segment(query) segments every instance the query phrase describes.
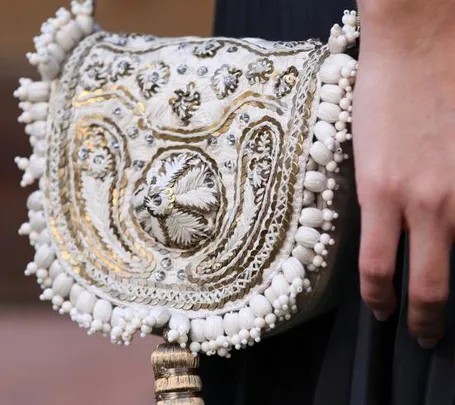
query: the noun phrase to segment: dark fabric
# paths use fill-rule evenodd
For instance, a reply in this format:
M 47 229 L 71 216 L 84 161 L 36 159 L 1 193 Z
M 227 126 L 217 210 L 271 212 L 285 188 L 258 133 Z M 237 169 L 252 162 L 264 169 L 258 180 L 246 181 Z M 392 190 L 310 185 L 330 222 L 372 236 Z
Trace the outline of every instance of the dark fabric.
M 267 339 L 251 348 L 233 353 L 232 358 L 203 357 L 201 368 L 206 405 L 455 405 L 455 368 L 453 359 L 455 335 L 455 280 L 452 276 L 446 338 L 436 349 L 431 351 L 421 349 L 410 336 L 406 324 L 406 313 L 408 270 L 405 241 L 403 239 L 398 259 L 395 283 L 400 300 L 400 308 L 396 315 L 385 323 L 377 322 L 362 302 L 359 293 L 358 271 L 355 267 L 346 270 L 344 281 L 340 286 L 344 292 L 343 300 L 337 309 L 280 335 Z M 343 9 L 353 9 L 353 1 L 335 0 L 217 0 L 215 35 L 220 36 L 245 37 L 260 37 L 272 40 L 300 40 L 310 38 L 326 39 L 332 23 L 339 22 Z M 455 257 L 452 257 L 452 268 L 455 269 Z

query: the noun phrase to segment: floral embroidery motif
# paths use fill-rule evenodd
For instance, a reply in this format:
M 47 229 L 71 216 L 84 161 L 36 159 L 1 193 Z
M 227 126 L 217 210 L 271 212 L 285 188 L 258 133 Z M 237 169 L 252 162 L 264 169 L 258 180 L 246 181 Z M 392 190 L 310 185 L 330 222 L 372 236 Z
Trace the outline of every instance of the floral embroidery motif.
M 190 82 L 187 86 L 186 90 L 180 89 L 175 91 L 176 96 L 171 98 L 169 101 L 173 111 L 181 120 L 185 126 L 189 125 L 190 121 L 194 114 L 201 105 L 201 94 L 195 90 L 195 82 Z
M 239 83 L 239 79 L 242 75 L 242 71 L 235 68 L 235 67 L 225 64 L 215 71 L 214 75 L 211 80 L 212 87 L 216 94 L 219 99 L 222 99 L 235 92 L 238 87 Z
M 108 81 L 108 71 L 103 62 L 99 61 L 95 61 L 87 66 L 81 78 L 81 83 L 85 90 L 90 91 L 96 90 L 104 86 Z
M 136 195 L 142 204 L 136 207 L 136 213 L 143 229 L 167 247 L 183 249 L 191 248 L 210 237 L 215 227 L 215 217 L 220 205 L 220 196 L 215 174 L 209 166 L 197 153 L 191 152 L 176 153 L 162 160 L 157 161 L 148 172 L 146 183 L 138 189 Z
M 147 99 L 149 99 L 155 94 L 165 85 L 169 82 L 170 74 L 170 70 L 169 66 L 162 62 L 157 62 L 148 66 L 142 70 L 137 77 L 137 81 L 143 95 Z
M 132 74 L 135 68 L 133 62 L 128 58 L 118 58 L 111 64 L 109 76 L 111 81 L 115 82 L 119 80 L 120 78 L 128 76 Z
M 297 69 L 293 65 L 284 72 L 279 76 L 274 89 L 275 93 L 278 98 L 281 98 L 287 95 L 291 92 L 295 85 L 299 74 Z
M 211 58 L 215 56 L 219 49 L 220 49 L 225 45 L 221 42 L 216 40 L 209 40 L 198 45 L 194 47 L 193 54 L 196 56 L 200 58 Z
M 246 75 L 246 77 L 251 85 L 258 84 L 265 84 L 269 80 L 272 75 L 274 71 L 274 64 L 270 59 L 266 58 L 262 58 L 248 65 L 248 69 Z

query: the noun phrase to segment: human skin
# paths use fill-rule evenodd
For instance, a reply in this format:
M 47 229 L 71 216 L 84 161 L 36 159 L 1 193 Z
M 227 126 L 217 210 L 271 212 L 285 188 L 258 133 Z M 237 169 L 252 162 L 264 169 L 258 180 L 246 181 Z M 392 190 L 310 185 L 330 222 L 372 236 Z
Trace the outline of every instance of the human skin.
M 357 183 L 362 223 L 359 261 L 362 297 L 380 321 L 385 320 L 396 311 L 397 301 L 393 285 L 397 247 L 401 231 L 405 228 L 409 233 L 410 261 L 408 307 L 408 324 L 410 332 L 424 348 L 433 348 L 444 335 L 444 314 L 449 293 L 449 253 L 455 237 L 455 90 L 455 0 L 358 0 L 362 36 L 353 112 L 353 133 Z

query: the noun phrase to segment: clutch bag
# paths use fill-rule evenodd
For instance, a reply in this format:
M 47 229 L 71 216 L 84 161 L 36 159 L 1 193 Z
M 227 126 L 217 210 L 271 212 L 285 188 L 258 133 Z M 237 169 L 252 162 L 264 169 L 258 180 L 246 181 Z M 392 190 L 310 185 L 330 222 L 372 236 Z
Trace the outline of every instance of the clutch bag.
M 333 27 L 327 44 L 315 39 L 291 42 L 275 42 L 252 38 L 160 38 L 149 35 L 108 33 L 95 25 L 93 1 L 73 1 L 69 10 L 61 9 L 44 24 L 35 42 L 37 51 L 26 56 L 39 72 L 39 81 L 23 78 L 15 94 L 23 111 L 18 121 L 24 123 L 33 151 L 29 158 L 15 158 L 23 173 L 22 186 L 37 185 L 27 202 L 29 220 L 20 227 L 20 234 L 28 235 L 37 253 L 24 273 L 36 276 L 42 289 L 41 300 L 50 301 L 55 311 L 67 315 L 90 334 L 102 333 L 114 343 L 129 345 L 135 336 L 162 335 L 166 342 L 153 353 L 158 404 L 202 404 L 200 380 L 195 373 L 199 354 L 230 357 L 231 351 L 251 345 L 315 316 L 333 295 L 333 281 L 342 270 L 339 261 L 351 227 L 350 202 L 354 186 L 349 140 L 353 92 L 358 65 L 354 53 L 360 30 L 357 12 L 345 11 L 341 24 Z

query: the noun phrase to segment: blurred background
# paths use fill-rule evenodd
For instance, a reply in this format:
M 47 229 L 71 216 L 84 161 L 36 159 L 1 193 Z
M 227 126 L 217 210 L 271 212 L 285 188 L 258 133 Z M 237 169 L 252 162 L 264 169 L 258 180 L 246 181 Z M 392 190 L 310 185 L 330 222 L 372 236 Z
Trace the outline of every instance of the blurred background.
M 105 337 L 89 337 L 67 318 L 63 318 L 54 313 L 50 305 L 39 302 L 40 290 L 33 277 L 25 278 L 23 271 L 34 255 L 27 238 L 18 236 L 17 231 L 21 223 L 27 220 L 26 199 L 31 189 L 20 189 L 21 173 L 13 162 L 15 156 L 29 156 L 30 148 L 23 126 L 16 121 L 20 112 L 12 95 L 20 77 L 36 78 L 36 72 L 28 65 L 24 55 L 33 49 L 33 37 L 39 33 L 41 23 L 54 14 L 59 7 L 68 6 L 71 0 L 0 0 L 0 215 L 1 266 L 0 271 L 0 405 L 153 405 L 153 378 L 149 358 L 151 351 L 159 343 L 158 339 L 137 340 L 130 348 L 113 346 Z M 187 35 L 208 36 L 212 32 L 214 0 L 98 0 L 98 21 L 105 30 L 148 33 L 160 36 L 180 36 Z

